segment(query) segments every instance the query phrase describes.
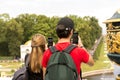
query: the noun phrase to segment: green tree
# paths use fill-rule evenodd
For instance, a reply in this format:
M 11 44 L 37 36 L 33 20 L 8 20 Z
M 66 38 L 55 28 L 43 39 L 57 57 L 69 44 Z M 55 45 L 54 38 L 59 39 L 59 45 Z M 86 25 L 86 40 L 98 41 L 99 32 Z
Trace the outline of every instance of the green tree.
M 14 19 L 20 24 L 21 24 L 22 27 L 24 31 L 23 33 L 24 37 L 24 40 L 21 42 L 24 43 L 29 40 L 31 36 L 33 33 L 33 27 L 36 23 L 37 25 L 37 19 L 36 21 L 37 17 L 35 14 L 29 14 L 31 15 L 27 14 L 21 14 L 16 18 Z
M 6 56 L 4 55 L 9 55 L 8 48 L 7 44 L 8 46 L 7 42 L 7 39 L 5 35 L 6 35 L 6 31 L 7 27 L 6 29 L 6 24 L 10 18 L 8 14 L 4 13 L 5 14 L 0 14 L 0 55 Z
M 7 32 L 6 36 L 9 50 L 10 54 L 14 56 L 19 56 L 20 54 L 20 46 L 23 39 L 23 27 L 22 29 L 21 24 L 18 23 L 14 20 L 16 19 L 11 19 L 7 24 Z

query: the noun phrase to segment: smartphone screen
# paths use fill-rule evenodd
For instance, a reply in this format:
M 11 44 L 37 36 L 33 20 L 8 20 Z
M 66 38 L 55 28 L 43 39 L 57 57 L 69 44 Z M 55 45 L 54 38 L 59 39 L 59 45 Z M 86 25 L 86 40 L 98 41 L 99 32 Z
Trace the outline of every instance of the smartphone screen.
M 73 38 L 72 41 L 73 44 L 78 44 L 78 32 L 74 32 L 72 38 Z
M 50 48 L 48 47 L 53 46 L 53 38 L 49 37 L 48 39 L 48 43 L 47 47 Z

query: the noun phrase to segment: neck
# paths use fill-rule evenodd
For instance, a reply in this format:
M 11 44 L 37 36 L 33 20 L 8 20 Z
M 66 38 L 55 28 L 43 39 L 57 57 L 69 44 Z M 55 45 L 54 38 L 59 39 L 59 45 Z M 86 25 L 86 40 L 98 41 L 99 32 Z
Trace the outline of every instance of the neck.
M 70 42 L 70 38 L 62 38 L 58 40 L 58 43 L 66 42 Z

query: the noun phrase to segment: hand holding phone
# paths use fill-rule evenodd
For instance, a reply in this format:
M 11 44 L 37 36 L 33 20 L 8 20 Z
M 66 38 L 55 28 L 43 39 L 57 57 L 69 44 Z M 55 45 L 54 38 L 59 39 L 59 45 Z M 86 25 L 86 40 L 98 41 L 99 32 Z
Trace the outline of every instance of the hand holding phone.
M 78 32 L 74 32 L 73 34 L 72 41 L 73 44 L 77 44 L 79 47 L 83 47 L 83 46 L 80 36 L 78 36 Z
M 49 37 L 48 39 L 48 43 L 47 47 L 50 48 L 48 47 L 53 46 L 53 38 Z
M 81 40 L 80 36 L 78 36 L 78 40 L 79 38 L 78 43 L 79 48 L 80 47 L 84 47 Z

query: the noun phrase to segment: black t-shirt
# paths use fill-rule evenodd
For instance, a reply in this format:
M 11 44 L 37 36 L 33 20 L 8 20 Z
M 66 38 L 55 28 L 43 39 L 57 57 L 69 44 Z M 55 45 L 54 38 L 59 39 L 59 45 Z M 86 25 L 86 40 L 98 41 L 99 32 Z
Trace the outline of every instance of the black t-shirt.
M 34 73 L 29 69 L 27 69 L 27 75 L 26 73 L 27 79 L 28 80 L 43 80 L 43 73 L 42 68 L 40 72 L 41 73 Z

